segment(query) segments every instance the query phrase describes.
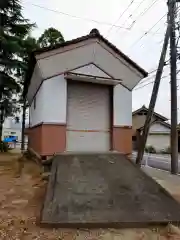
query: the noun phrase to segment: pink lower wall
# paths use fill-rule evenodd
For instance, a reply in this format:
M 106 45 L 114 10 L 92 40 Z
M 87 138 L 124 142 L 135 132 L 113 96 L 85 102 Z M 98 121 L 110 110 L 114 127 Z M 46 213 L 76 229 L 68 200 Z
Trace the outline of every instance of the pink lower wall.
M 37 153 L 42 156 L 49 156 L 54 154 L 55 153 L 59 152 L 64 152 L 66 148 L 66 127 L 65 125 L 55 124 L 40 124 L 38 125 L 33 127 L 29 129 L 29 142 L 28 147 L 32 149 Z
M 119 127 L 114 126 L 113 129 L 113 135 L 112 139 L 113 143 L 113 150 L 115 150 L 122 153 L 127 154 L 131 154 L 132 152 L 132 127 L 130 126 L 117 126 Z
M 55 153 L 60 153 L 66 151 L 66 125 L 54 124 L 40 124 L 40 125 L 30 128 L 29 133 L 29 147 L 35 151 L 37 153 L 42 156 L 50 156 L 54 154 Z M 131 154 L 132 150 L 132 128 L 128 126 L 115 127 L 114 125 L 112 135 L 112 149 L 125 154 Z

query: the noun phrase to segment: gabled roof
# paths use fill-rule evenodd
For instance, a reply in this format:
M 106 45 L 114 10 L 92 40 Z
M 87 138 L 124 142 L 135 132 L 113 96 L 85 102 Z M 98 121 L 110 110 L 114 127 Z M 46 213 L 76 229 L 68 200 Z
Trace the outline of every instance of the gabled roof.
M 144 104 L 142 107 L 136 110 L 132 113 L 133 116 L 137 114 L 146 111 L 144 112 L 148 112 L 148 108 L 144 107 L 146 106 Z M 153 116 L 154 116 L 158 118 L 162 121 L 166 121 L 169 119 L 165 117 L 160 114 L 159 114 L 155 112 L 154 111 Z
M 147 77 L 148 75 L 148 73 L 142 68 L 132 60 L 126 55 L 119 50 L 116 46 L 111 43 L 105 38 L 101 35 L 97 29 L 92 29 L 90 33 L 89 34 L 63 43 L 57 44 L 53 46 L 43 48 L 33 51 L 30 57 L 28 70 L 26 76 L 24 90 L 24 96 L 26 95 L 27 91 L 33 71 L 34 67 L 36 63 L 35 55 L 39 54 L 53 50 L 63 47 L 81 42 L 89 39 L 96 38 L 100 40 L 106 44 L 107 45 L 122 58 L 132 66 L 144 76 L 142 77 Z
M 111 43 L 105 38 L 101 35 L 97 29 L 92 29 L 89 34 L 72 40 L 64 42 L 64 43 L 57 44 L 53 46 L 42 48 L 35 51 L 34 52 L 35 55 L 38 54 L 49 51 L 70 45 L 75 44 L 82 41 L 92 38 L 97 38 L 101 40 L 111 48 L 125 60 L 136 69 L 145 77 L 147 77 L 148 73 L 142 68 L 132 60 L 126 55 L 122 52 L 114 45 Z
M 152 122 L 151 125 L 152 126 L 154 124 L 158 123 L 170 129 L 171 127 L 172 126 L 168 123 L 163 121 L 158 121 L 156 120 Z M 144 126 L 142 126 L 142 127 L 137 130 L 143 130 Z

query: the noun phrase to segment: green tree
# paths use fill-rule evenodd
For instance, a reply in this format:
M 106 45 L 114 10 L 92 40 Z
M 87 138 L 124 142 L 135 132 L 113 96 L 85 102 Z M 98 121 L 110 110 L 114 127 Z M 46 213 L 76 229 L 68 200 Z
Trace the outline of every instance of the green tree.
M 30 55 L 32 51 L 38 49 L 39 47 L 43 47 L 52 46 L 56 44 L 56 43 L 60 43 L 64 42 L 64 38 L 62 34 L 57 30 L 53 28 L 49 28 L 44 31 L 44 32 L 37 41 L 36 39 L 31 37 L 27 37 L 24 42 L 24 51 L 21 56 L 22 60 L 23 58 L 23 62 L 27 67 L 28 63 L 29 55 Z M 26 110 L 28 106 L 27 99 L 22 96 L 20 102 L 22 105 L 22 138 L 21 149 L 23 152 L 24 148 L 24 140 L 25 124 L 26 114 Z M 21 73 L 22 79 L 21 85 L 23 86 L 24 85 L 25 71 L 24 72 L 24 73 Z M 25 68 L 22 69 L 24 70 L 26 70 L 26 66 Z
M 65 42 L 64 38 L 61 32 L 54 28 L 49 28 L 45 30 L 43 34 L 42 34 L 38 40 L 38 42 L 40 46 L 41 47 L 45 47 L 52 46 L 58 43 L 62 43 Z
M 19 81 L 16 77 L 20 74 L 21 70 L 26 68 L 26 66 L 20 57 L 24 50 L 24 38 L 30 31 L 34 25 L 29 23 L 29 21 L 22 16 L 22 8 L 19 0 L 1 0 L 0 3 L 0 47 L 1 45 L 0 52 L 0 111 L 0 138 L 2 135 L 2 122 L 5 117 L 13 113 L 18 110 L 18 107 L 14 100 L 12 101 L 13 96 L 17 94 L 21 91 L 21 86 Z
M 21 80 L 20 83 L 22 87 L 22 91 L 23 93 L 24 81 L 26 72 L 28 64 L 29 57 L 32 51 L 37 49 L 40 47 L 53 46 L 54 44 L 64 42 L 64 38 L 61 33 L 57 30 L 53 28 L 50 28 L 44 31 L 44 32 L 38 40 L 37 40 L 34 38 L 29 36 L 25 38 L 23 42 L 24 50 L 25 51 L 22 51 L 20 56 L 23 61 L 24 65 L 21 69 L 20 74 L 20 76 L 19 74 Z M 22 107 L 22 137 L 21 150 L 24 151 L 24 136 L 25 128 L 26 112 L 28 105 L 26 98 L 22 94 L 20 98 L 20 103 Z

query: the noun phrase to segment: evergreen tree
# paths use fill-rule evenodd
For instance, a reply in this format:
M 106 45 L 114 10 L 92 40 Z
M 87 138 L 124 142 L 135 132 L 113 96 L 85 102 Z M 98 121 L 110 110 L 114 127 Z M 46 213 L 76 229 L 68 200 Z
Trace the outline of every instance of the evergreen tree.
M 2 135 L 2 123 L 7 115 L 11 115 L 19 109 L 13 98 L 14 95 L 18 94 L 21 90 L 21 86 L 19 81 L 18 77 L 24 68 L 24 70 L 28 67 L 22 60 L 20 56 L 24 53 L 24 39 L 29 33 L 31 29 L 34 25 L 29 23 L 29 21 L 22 16 L 22 8 L 19 0 L 1 0 L 0 3 L 0 47 L 1 45 L 0 52 L 0 111 L 0 138 Z

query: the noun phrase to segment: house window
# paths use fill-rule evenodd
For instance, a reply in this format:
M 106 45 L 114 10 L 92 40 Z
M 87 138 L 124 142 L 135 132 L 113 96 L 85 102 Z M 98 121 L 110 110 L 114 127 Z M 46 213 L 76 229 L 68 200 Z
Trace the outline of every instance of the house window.
M 34 109 L 36 109 L 36 96 L 34 99 Z

